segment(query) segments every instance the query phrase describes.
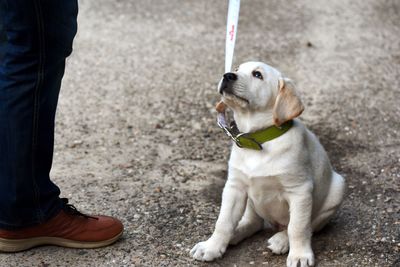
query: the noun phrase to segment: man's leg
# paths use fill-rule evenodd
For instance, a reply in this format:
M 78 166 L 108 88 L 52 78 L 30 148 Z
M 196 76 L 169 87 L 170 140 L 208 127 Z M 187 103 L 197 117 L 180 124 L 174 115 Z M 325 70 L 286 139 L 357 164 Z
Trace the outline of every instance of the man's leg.
M 74 247 L 89 247 L 84 242 L 91 242 L 94 247 L 108 244 L 123 232 L 121 222 L 108 217 L 90 217 L 76 212 L 59 198 L 60 190 L 49 178 L 52 161 L 54 140 L 54 122 L 59 92 L 64 71 L 66 57 L 72 52 L 72 42 L 77 30 L 77 0 L 0 0 L 0 250 L 15 251 L 39 245 L 33 238 L 44 236 L 54 236 L 60 239 L 56 242 L 43 242 Z M 66 231 L 75 235 L 64 236 L 64 229 L 69 227 L 91 230 L 93 236 L 87 235 L 88 233 L 76 231 Z M 105 224 L 112 232 L 104 232 Z
M 57 186 L 52 183 L 49 177 L 52 160 L 54 132 L 54 120 L 61 80 L 64 72 L 65 59 L 71 51 L 73 38 L 76 32 L 77 4 L 75 0 L 66 1 L 24 0 L 0 0 L 0 22 L 1 26 L 0 67 L 0 208 L 0 228 L 19 228 L 42 223 L 59 212 L 62 206 L 59 197 L 60 192 Z

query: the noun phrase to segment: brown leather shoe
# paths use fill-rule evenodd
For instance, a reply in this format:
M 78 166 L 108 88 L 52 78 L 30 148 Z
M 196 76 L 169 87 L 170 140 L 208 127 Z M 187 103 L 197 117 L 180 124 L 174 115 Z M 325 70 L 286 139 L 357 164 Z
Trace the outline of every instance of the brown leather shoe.
M 54 217 L 45 223 L 35 226 L 18 230 L 0 230 L 0 251 L 7 252 L 16 252 L 25 250 L 42 245 L 54 245 L 73 248 L 96 248 L 106 246 L 115 242 L 123 234 L 123 225 L 119 220 L 112 217 L 104 216 L 91 216 L 85 215 L 76 210 L 74 206 L 66 203 L 65 208 Z

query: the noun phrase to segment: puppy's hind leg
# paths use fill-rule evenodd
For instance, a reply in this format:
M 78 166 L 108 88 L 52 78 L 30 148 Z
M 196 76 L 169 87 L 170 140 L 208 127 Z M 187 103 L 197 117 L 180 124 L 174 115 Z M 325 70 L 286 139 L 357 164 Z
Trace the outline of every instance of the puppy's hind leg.
M 329 192 L 324 204 L 317 216 L 312 220 L 312 228 L 313 232 L 317 232 L 321 230 L 329 221 L 334 215 L 336 211 L 339 207 L 343 199 L 345 188 L 345 181 L 343 177 L 335 172 L 332 172 L 332 180 Z
M 263 229 L 263 224 L 264 220 L 256 214 L 250 200 L 248 198 L 245 212 L 234 232 L 234 234 L 229 244 L 234 245 L 238 244 L 240 242 L 246 238 Z
M 288 252 L 289 248 L 289 240 L 287 232 L 287 230 L 283 230 L 283 231 L 277 233 L 270 238 L 268 240 L 268 248 L 275 254 L 284 254 Z

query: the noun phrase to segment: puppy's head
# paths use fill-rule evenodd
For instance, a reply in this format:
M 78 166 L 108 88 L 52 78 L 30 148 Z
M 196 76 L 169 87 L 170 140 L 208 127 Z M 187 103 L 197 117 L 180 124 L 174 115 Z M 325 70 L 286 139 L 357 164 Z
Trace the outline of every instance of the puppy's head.
M 218 86 L 218 91 L 223 97 L 223 101 L 235 111 L 250 113 L 266 113 L 271 112 L 273 115 L 273 123 L 278 126 L 300 115 L 304 109 L 304 107 L 296 92 L 294 85 L 289 79 L 283 77 L 279 71 L 266 64 L 259 62 L 247 62 L 242 64 L 233 72 L 225 73 Z

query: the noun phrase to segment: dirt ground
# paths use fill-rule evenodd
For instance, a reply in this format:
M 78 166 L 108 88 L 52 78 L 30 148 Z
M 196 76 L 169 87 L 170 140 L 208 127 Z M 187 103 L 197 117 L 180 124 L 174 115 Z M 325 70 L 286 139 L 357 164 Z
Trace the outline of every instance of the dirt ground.
M 213 107 L 219 98 L 215 87 L 223 72 L 227 1 L 202 0 L 196 1 L 162 0 L 81 0 L 78 33 L 73 54 L 68 60 L 57 116 L 55 155 L 52 177 L 62 189 L 62 195 L 84 212 L 103 213 L 120 217 L 126 228 L 123 239 L 113 246 L 101 249 L 83 250 L 43 247 L 16 254 L 0 254 L 0 266 L 273 266 L 285 266 L 286 256 L 274 256 L 267 248 L 266 241 L 272 233 L 264 231 L 236 246 L 229 248 L 223 258 L 212 263 L 200 263 L 191 259 L 188 252 L 194 244 L 207 238 L 212 232 L 219 210 L 222 189 L 225 181 L 230 142 L 215 123 L 216 115 Z M 264 61 L 279 69 L 296 82 L 306 106 L 302 119 L 319 137 L 326 149 L 336 170 L 347 179 L 346 200 L 333 221 L 320 233 L 313 236 L 313 246 L 318 266 L 400 266 L 400 101 L 400 2 L 396 0 L 299 0 L 295 1 L 254 0 L 242 1 L 235 58 L 235 64 L 250 60 Z

